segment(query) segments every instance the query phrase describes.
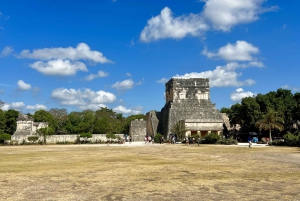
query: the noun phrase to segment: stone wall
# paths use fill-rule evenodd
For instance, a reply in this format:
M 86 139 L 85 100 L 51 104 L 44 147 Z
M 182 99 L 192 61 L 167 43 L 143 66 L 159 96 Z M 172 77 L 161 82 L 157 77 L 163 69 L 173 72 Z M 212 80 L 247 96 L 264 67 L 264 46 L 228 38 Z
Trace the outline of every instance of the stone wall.
M 142 119 L 139 120 L 137 119 L 133 121 L 131 121 L 129 134 L 132 136 L 133 141 L 144 141 L 146 134 L 146 121 Z
M 79 134 L 71 134 L 69 135 L 51 135 L 46 138 L 47 143 L 67 142 L 75 142 Z M 101 140 L 102 141 L 107 141 L 106 134 L 92 134 L 93 137 L 88 140 L 93 142 Z M 12 139 L 10 140 L 16 141 L 20 143 L 24 140 L 27 142 L 28 142 L 27 137 L 28 139 L 28 135 L 26 136 L 12 136 Z M 122 138 L 125 135 L 123 134 L 116 134 L 114 135 L 119 136 Z M 40 137 L 39 140 L 43 141 L 43 137 Z

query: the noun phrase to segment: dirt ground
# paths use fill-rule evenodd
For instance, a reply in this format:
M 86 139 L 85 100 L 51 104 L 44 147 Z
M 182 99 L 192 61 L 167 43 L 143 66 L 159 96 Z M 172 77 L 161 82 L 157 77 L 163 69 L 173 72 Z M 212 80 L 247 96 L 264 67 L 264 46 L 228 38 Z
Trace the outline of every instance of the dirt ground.
M 8 146 L 0 147 L 0 200 L 116 200 L 221 200 L 300 200 L 300 149 L 285 147 L 255 147 L 251 148 L 239 146 L 205 145 L 197 146 L 173 145 L 166 144 L 162 145 L 151 145 L 132 146 L 82 145 L 57 145 L 35 146 Z

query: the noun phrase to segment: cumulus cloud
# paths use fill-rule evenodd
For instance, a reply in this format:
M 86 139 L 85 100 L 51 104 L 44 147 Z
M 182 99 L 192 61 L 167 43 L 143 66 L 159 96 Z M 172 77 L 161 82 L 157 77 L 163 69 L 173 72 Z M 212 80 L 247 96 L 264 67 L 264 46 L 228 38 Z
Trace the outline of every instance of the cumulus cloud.
M 237 88 L 239 89 L 235 89 L 237 90 L 231 94 L 230 99 L 233 101 L 238 102 L 242 100 L 243 98 L 248 97 L 252 97 L 258 95 L 255 93 L 251 93 L 253 92 L 247 91 L 247 92 L 242 89 L 243 88 Z
M 157 80 L 157 83 L 164 84 L 167 82 L 168 82 L 169 79 L 165 78 L 161 78 L 163 79 Z
M 126 107 L 122 106 L 118 106 L 114 108 L 113 107 L 113 111 L 118 112 L 116 113 L 131 114 L 141 114 L 142 112 L 142 107 L 138 106 L 140 107 L 136 107 L 131 109 L 127 109 Z
M 162 10 L 160 14 L 148 20 L 147 24 L 142 31 L 140 35 L 140 40 L 144 42 L 148 42 L 166 38 L 181 39 L 189 35 L 192 36 L 200 36 L 210 29 L 214 29 L 222 31 L 228 31 L 236 25 L 249 23 L 259 19 L 259 15 L 263 13 L 277 10 L 278 6 L 268 7 L 262 7 L 263 3 L 267 1 L 265 0 L 199 0 L 205 3 L 203 11 L 196 14 L 190 14 L 177 17 L 173 16 L 170 8 L 166 7 Z
M 17 82 L 18 87 L 18 91 L 19 90 L 25 91 L 31 89 L 31 85 L 26 83 L 22 80 L 20 80 Z
M 204 33 L 208 28 L 203 19 L 202 16 L 195 14 L 191 14 L 184 16 L 174 17 L 170 8 L 165 7 L 158 16 L 152 17 L 147 23 L 140 35 L 140 40 L 144 42 L 156 41 L 157 40 L 167 38 L 181 39 L 188 35 L 194 36 L 198 36 Z
M 272 7 L 266 8 L 262 7 L 262 4 L 267 0 L 247 0 L 243 1 L 239 0 L 203 0 L 205 3 L 203 15 L 212 25 L 215 29 L 225 31 L 229 31 L 234 25 L 249 23 L 255 21 L 259 19 L 259 14 L 266 12 L 274 11 L 278 9 L 277 5 Z
M 74 75 L 79 71 L 88 71 L 85 64 L 81 62 L 72 62 L 68 60 L 63 60 L 59 59 L 57 60 L 53 60 L 46 62 L 39 61 L 35 62 L 34 63 L 29 65 L 32 68 L 45 75 L 54 76 L 65 76 Z
M 59 101 L 61 105 L 74 106 L 75 106 L 81 109 L 84 108 L 95 108 L 99 109 L 102 104 L 102 107 L 104 103 L 110 103 L 115 101 L 116 100 L 116 96 L 114 94 L 100 90 L 101 91 L 93 91 L 90 89 L 86 88 L 78 89 L 73 89 L 59 88 L 52 91 L 51 97 Z
M 105 77 L 109 76 L 109 73 L 102 71 L 98 71 L 98 73 L 96 74 L 91 74 L 85 77 L 84 79 L 88 81 L 90 81 L 97 78 Z
M 259 53 L 259 48 L 256 47 L 249 43 L 245 41 L 241 41 L 237 40 L 235 44 L 228 43 L 228 44 L 222 47 L 216 52 L 209 52 L 206 47 L 201 53 L 209 58 L 221 58 L 228 61 L 250 61 L 254 60 L 253 56 L 251 55 Z
M 47 106 L 40 104 L 36 104 L 34 105 L 30 105 L 26 106 L 26 108 L 25 109 L 34 111 L 41 110 L 47 110 L 48 109 Z
M 53 48 L 49 48 L 37 49 L 30 52 L 30 50 L 24 50 L 19 54 L 19 58 L 28 58 L 32 59 L 49 60 L 55 59 L 56 60 L 69 60 L 73 61 L 80 60 L 89 60 L 98 63 L 106 63 L 113 62 L 104 57 L 102 53 L 98 51 L 92 51 L 88 45 L 84 43 L 79 43 L 76 48 L 71 47 L 61 48 L 63 47 Z
M 184 79 L 195 78 L 209 78 L 210 80 L 210 87 L 226 87 L 233 86 L 238 87 L 246 85 L 252 85 L 256 82 L 252 79 L 248 79 L 243 81 L 238 80 L 238 79 L 242 74 L 235 71 L 238 68 L 242 68 L 243 66 L 235 62 L 233 62 L 223 66 L 219 66 L 215 68 L 217 69 L 201 72 L 197 72 L 187 73 L 183 75 L 176 75 L 172 77 L 175 78 L 180 78 Z
M 120 82 L 116 82 L 116 83 L 112 85 L 112 87 L 117 89 L 118 90 L 126 90 L 131 89 L 134 85 L 134 81 L 130 80 L 132 79 L 128 79 Z
M 25 104 L 22 102 L 14 102 L 10 104 L 4 104 L 4 107 L 3 105 L 2 110 L 5 110 L 6 111 L 10 109 L 19 110 L 20 110 L 25 107 Z
M 4 47 L 1 53 L 1 57 L 3 57 L 7 56 L 13 52 L 13 48 L 9 46 L 5 46 L 7 47 Z

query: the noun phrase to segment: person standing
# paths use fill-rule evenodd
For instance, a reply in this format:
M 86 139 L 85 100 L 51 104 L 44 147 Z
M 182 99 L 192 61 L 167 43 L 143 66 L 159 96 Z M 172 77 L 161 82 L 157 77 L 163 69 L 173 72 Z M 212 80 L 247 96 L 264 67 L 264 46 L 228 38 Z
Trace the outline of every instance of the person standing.
M 252 140 L 250 136 L 248 138 L 249 148 L 251 148 L 252 144 Z
M 201 138 L 199 136 L 197 141 L 198 145 L 199 146 L 200 146 Z

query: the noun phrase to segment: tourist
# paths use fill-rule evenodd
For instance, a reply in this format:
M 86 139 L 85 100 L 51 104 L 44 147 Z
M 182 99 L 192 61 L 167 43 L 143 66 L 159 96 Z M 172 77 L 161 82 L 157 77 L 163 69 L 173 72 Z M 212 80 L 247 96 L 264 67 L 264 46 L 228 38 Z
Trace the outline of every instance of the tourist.
M 189 138 L 187 136 L 186 139 L 185 145 L 189 145 Z
M 163 144 L 164 139 L 163 138 L 161 135 L 160 140 L 160 144 Z
M 199 136 L 197 141 L 198 145 L 199 146 L 200 146 L 201 138 Z
M 146 144 L 148 140 L 148 136 L 145 136 L 145 144 Z
M 252 140 L 250 136 L 248 138 L 249 148 L 251 148 L 252 144 Z
M 152 140 L 150 135 L 148 138 L 149 145 L 150 144 L 151 144 L 152 141 L 150 140 Z
M 130 135 L 129 137 L 129 143 L 133 142 L 132 141 L 132 137 Z

